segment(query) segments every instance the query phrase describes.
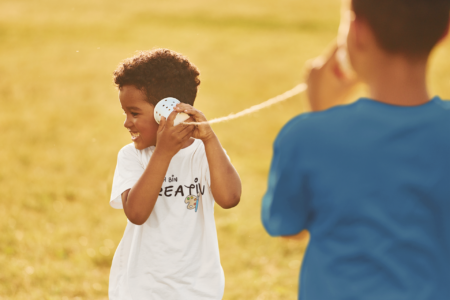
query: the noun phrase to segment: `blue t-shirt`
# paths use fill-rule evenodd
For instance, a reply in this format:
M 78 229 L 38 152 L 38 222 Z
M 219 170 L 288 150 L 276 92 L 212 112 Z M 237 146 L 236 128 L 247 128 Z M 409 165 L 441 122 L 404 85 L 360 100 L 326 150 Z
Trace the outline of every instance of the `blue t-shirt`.
M 289 122 L 280 132 L 274 144 L 274 154 L 269 176 L 268 189 L 262 202 L 262 222 L 271 236 L 294 235 L 307 228 L 312 236 L 303 261 L 300 279 L 299 300 L 450 300 L 450 103 L 436 97 L 429 102 L 420 106 L 404 107 L 390 105 L 364 98 L 350 105 L 336 107 L 326 111 L 300 115 Z

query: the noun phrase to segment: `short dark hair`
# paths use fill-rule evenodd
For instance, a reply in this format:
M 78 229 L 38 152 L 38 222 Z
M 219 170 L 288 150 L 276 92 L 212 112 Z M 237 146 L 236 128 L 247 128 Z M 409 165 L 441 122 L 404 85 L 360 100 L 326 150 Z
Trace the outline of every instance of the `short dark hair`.
M 200 84 L 199 76 L 200 74 L 196 66 L 191 63 L 186 57 L 172 50 L 161 48 L 140 52 L 135 56 L 127 59 L 120 63 L 118 67 L 114 72 L 114 82 L 119 89 L 126 85 L 132 85 L 141 90 L 145 93 L 150 104 L 155 105 L 162 99 L 168 97 L 173 97 L 184 103 L 193 105 L 197 94 L 198 85 Z
M 352 0 L 353 9 L 357 18 L 360 17 L 367 21 L 374 33 L 377 40 L 383 49 L 390 53 L 401 54 L 412 57 L 420 57 L 427 56 L 438 42 L 444 35 L 449 24 L 450 0 Z

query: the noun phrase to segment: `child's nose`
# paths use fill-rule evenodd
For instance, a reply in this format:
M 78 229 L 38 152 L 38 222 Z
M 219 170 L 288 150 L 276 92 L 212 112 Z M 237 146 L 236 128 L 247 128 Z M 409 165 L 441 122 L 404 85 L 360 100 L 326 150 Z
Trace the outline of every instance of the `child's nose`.
M 126 128 L 130 128 L 132 126 L 132 122 L 131 121 L 128 117 L 129 116 L 127 116 L 124 122 L 124 127 Z

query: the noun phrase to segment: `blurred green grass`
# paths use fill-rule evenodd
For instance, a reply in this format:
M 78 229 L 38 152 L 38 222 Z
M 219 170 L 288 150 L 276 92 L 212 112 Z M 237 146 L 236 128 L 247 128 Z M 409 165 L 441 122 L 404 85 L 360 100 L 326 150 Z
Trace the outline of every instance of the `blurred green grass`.
M 200 69 L 202 82 L 196 105 L 210 119 L 239 111 L 281 93 L 302 81 L 304 62 L 322 52 L 335 35 L 339 19 L 339 4 L 338 0 L 222 1 L 215 0 L 123 1 L 60 1 L 2 0 L 0 4 L 0 130 L 1 139 L 0 166 L 0 299 L 106 299 L 110 264 L 125 227 L 126 219 L 122 211 L 112 209 L 107 203 L 118 150 L 130 141 L 128 133 L 122 127 L 123 117 L 112 80 L 112 72 L 120 61 L 135 54 L 136 50 L 166 47 L 187 55 Z M 222 263 L 226 278 L 225 299 L 296 299 L 299 266 L 306 244 L 270 238 L 264 231 L 259 219 L 261 198 L 265 190 L 273 140 L 283 124 L 292 117 L 308 109 L 304 95 L 300 95 L 270 108 L 231 122 L 213 125 L 215 130 L 241 176 L 244 189 L 241 204 L 232 210 L 215 209 Z M 430 68 L 431 93 L 450 98 L 450 42 L 446 42 L 435 52 Z

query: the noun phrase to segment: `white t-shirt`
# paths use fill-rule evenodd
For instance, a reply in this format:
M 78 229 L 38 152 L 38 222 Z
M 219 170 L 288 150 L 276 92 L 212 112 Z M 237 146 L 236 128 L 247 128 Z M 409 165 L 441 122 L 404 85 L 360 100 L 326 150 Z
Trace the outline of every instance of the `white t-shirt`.
M 110 274 L 109 293 L 110 300 L 207 300 L 222 299 L 224 291 L 224 275 L 220 260 L 214 216 L 214 200 L 210 187 L 210 175 L 204 145 L 201 141 L 196 139 L 190 146 L 181 150 L 172 158 L 159 196 L 148 220 L 142 225 L 136 225 L 128 221 L 124 235 L 114 255 Z M 121 193 L 134 186 L 143 173 L 155 148 L 151 147 L 138 151 L 132 143 L 120 149 L 114 177 L 110 203 L 112 207 L 122 209 Z

